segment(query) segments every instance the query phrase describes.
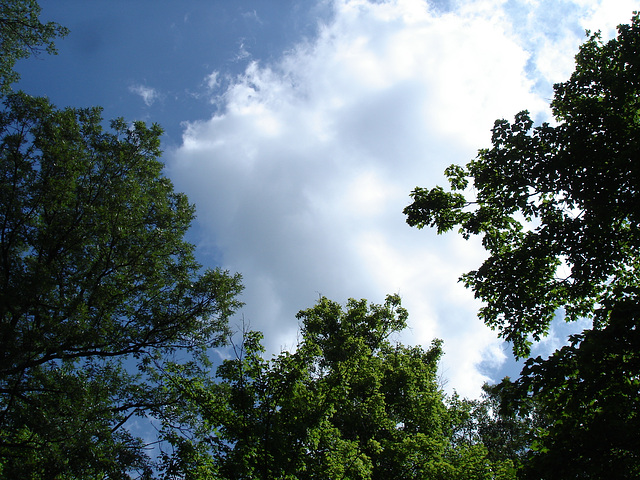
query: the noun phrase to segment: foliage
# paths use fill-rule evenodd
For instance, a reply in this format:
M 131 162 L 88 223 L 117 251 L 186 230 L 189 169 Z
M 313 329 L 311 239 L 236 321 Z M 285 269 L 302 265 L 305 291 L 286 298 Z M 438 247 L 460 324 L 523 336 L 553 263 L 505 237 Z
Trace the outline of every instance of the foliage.
M 484 384 L 483 389 L 483 396 L 479 399 L 461 399 L 455 394 L 448 400 L 450 412 L 454 412 L 457 416 L 453 422 L 455 426 L 454 437 L 455 444 L 482 445 L 486 450 L 487 459 L 494 462 L 502 462 L 506 465 L 510 465 L 513 471 L 519 468 L 529 452 L 533 438 L 534 429 L 542 428 L 544 424 L 539 414 L 531 408 L 507 409 L 503 407 L 503 396 L 505 392 L 499 386 Z M 508 377 L 504 382 L 509 383 Z
M 176 385 L 186 400 L 184 405 L 175 409 L 172 424 L 182 423 L 189 434 L 168 439 L 176 449 L 166 454 L 165 478 L 282 479 L 382 479 L 395 478 L 418 479 L 514 479 L 510 461 L 488 459 L 485 447 L 475 441 L 462 444 L 455 442 L 456 423 L 461 416 L 455 405 L 449 407 L 437 382 L 437 365 L 441 354 L 440 341 L 435 341 L 428 350 L 391 343 L 389 337 L 404 327 L 407 315 L 396 296 L 389 296 L 383 305 L 368 305 L 366 301 L 349 300 L 345 308 L 323 297 L 314 307 L 299 313 L 302 340 L 294 353 L 285 352 L 270 360 L 262 358 L 261 333 L 245 332 L 242 343 L 236 347 L 236 357 L 224 362 L 218 369 L 219 383 L 197 384 L 187 380 Z M 194 465 L 208 465 L 206 473 L 193 471 Z M 198 406 L 195 417 L 189 406 Z M 194 437 L 193 425 L 201 429 Z
M 465 275 L 463 280 L 485 304 L 480 311 L 480 317 L 513 344 L 515 355 L 526 356 L 529 352 L 529 334 L 536 340 L 547 332 L 549 323 L 559 309 L 563 308 L 568 320 L 595 315 L 599 304 L 623 296 L 626 287 L 638 285 L 640 209 L 639 201 L 640 166 L 636 160 L 640 155 L 640 21 L 636 14 L 630 25 L 621 25 L 616 39 L 603 44 L 598 33 L 591 35 L 576 57 L 576 69 L 569 81 L 556 85 L 552 108 L 559 125 L 544 124 L 535 128 L 527 112 L 518 113 L 513 124 L 502 119 L 493 127 L 492 148 L 481 150 L 477 158 L 464 167 L 452 166 L 446 170 L 452 192 L 445 192 L 440 186 L 431 190 L 416 188 L 412 193 L 413 203 L 405 209 L 408 224 L 418 227 L 436 226 L 441 233 L 458 225 L 463 236 L 483 234 L 483 243 L 490 255 L 480 268 Z M 469 201 L 461 192 L 471 184 L 477 196 Z M 606 323 L 606 317 L 596 315 L 596 322 Z
M 65 28 L 60 26 L 53 22 L 42 23 L 39 19 L 41 8 L 35 0 L 4 0 L 0 5 L 0 53 L 0 93 L 7 93 L 10 89 L 10 85 L 19 79 L 18 73 L 13 70 L 16 61 L 44 51 L 50 54 L 57 53 L 53 40 L 57 37 L 65 36 L 69 31 Z
M 464 281 L 484 303 L 479 316 L 513 344 L 515 356 L 529 356 L 530 343 L 546 333 L 552 317 L 562 312 L 568 321 L 583 317 L 593 318 L 593 328 L 571 337 L 570 342 L 547 359 L 528 359 L 517 382 L 506 380 L 495 388 L 504 414 L 524 418 L 533 414 L 539 420 L 525 456 L 521 456 L 525 478 L 637 478 L 640 473 L 640 442 L 638 412 L 640 401 L 640 340 L 638 330 L 640 307 L 640 207 L 640 16 L 635 12 L 631 24 L 618 26 L 618 37 L 604 43 L 599 33 L 591 34 L 576 56 L 576 70 L 568 81 L 555 85 L 555 96 L 551 105 L 558 125 L 534 126 L 527 112 L 518 113 L 513 124 L 501 119 L 494 124 L 491 149 L 485 149 L 465 167 L 451 166 L 446 171 L 452 190 L 418 188 L 412 192 L 413 203 L 405 209 L 408 223 L 416 227 L 435 226 L 441 234 L 457 225 L 462 236 L 480 235 L 490 256 L 479 269 L 462 276 Z M 463 192 L 472 184 L 476 198 L 469 201 Z
M 496 387 L 504 396 L 503 409 L 510 412 L 530 411 L 533 401 L 537 414 L 546 419 L 545 424 L 538 427 L 536 436 L 524 462 L 525 468 L 523 478 L 539 479 L 596 478 L 638 478 L 640 473 L 640 334 L 638 327 L 640 316 L 640 306 L 636 299 L 618 303 L 613 307 L 607 327 L 593 329 L 571 337 L 571 343 L 555 352 L 550 358 L 544 360 L 539 357 L 527 360 L 520 379 L 514 382 L 506 380 Z
M 206 361 L 205 350 L 224 339 L 227 318 L 239 304 L 235 298 L 241 289 L 239 277 L 217 270 L 201 271 L 193 256 L 193 247 L 183 239 L 195 212 L 183 194 L 175 193 L 158 160 L 161 128 L 138 122 L 128 126 L 122 119 L 111 122 L 111 130 L 103 130 L 100 109 L 57 109 L 46 100 L 16 93 L 5 98 L 5 108 L 0 114 L 0 453 L 6 478 L 53 478 L 65 471 L 68 476 L 105 473 L 111 478 L 126 478 L 127 468 L 144 468 L 145 456 L 140 439 L 134 438 L 123 425 L 135 416 L 161 412 L 161 406 L 173 400 L 164 393 L 158 376 L 164 362 L 172 353 L 195 362 Z

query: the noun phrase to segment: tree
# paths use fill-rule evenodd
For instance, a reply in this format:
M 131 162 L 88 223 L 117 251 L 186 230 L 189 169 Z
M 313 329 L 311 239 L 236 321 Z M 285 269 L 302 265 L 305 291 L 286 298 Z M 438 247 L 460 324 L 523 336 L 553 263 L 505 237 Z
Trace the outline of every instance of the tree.
M 454 435 L 454 444 L 459 445 L 482 445 L 486 450 L 486 456 L 490 461 L 503 464 L 504 467 L 509 467 L 515 472 L 521 465 L 531 447 L 534 429 L 543 426 L 542 418 L 530 405 L 523 402 L 519 409 L 507 409 L 503 407 L 505 391 L 501 389 L 502 385 L 494 385 L 484 384 L 481 399 L 461 399 L 455 394 L 448 400 L 449 410 L 457 416 L 453 422 L 455 426 Z M 508 379 L 503 382 L 511 385 Z
M 53 40 L 57 37 L 62 37 L 68 33 L 68 29 L 64 28 L 53 22 L 42 23 L 39 19 L 41 8 L 35 0 L 5 0 L 0 5 L 0 53 L 0 93 L 6 94 L 10 89 L 10 85 L 19 79 L 19 74 L 12 69 L 17 60 L 44 52 L 51 54 L 57 53 Z
M 261 333 L 245 332 L 242 343 L 236 347 L 236 357 L 224 362 L 218 369 L 219 380 L 205 384 L 187 379 L 173 384 L 186 403 L 175 406 L 171 424 L 186 426 L 181 429 L 170 428 L 173 451 L 166 451 L 165 478 L 272 479 L 382 479 L 395 478 L 418 479 L 514 479 L 509 462 L 488 460 L 485 447 L 477 442 L 456 443 L 454 437 L 460 414 L 449 407 L 437 382 L 437 366 L 441 354 L 440 341 L 435 341 L 427 350 L 392 343 L 388 337 L 405 327 L 407 315 L 396 296 L 389 296 L 383 305 L 368 305 L 366 301 L 350 300 L 344 309 L 338 304 L 323 297 L 313 308 L 299 312 L 302 341 L 294 353 L 285 352 L 270 360 L 262 358 Z M 180 436 L 174 434 L 179 431 L 188 432 Z
M 556 85 L 551 107 L 558 125 L 534 126 L 527 112 L 518 113 L 513 124 L 501 119 L 493 127 L 492 148 L 480 150 L 478 157 L 464 167 L 452 165 L 446 171 L 452 190 L 416 188 L 412 193 L 413 203 L 404 210 L 409 224 L 417 227 L 436 226 L 440 234 L 458 226 L 463 236 L 481 235 L 490 257 L 477 269 L 463 276 L 464 281 L 484 303 L 479 316 L 513 344 L 515 356 L 529 356 L 531 342 L 546 334 L 551 319 L 560 314 L 568 321 L 586 317 L 594 320 L 593 328 L 586 330 L 548 359 L 529 359 L 517 382 L 504 381 L 498 389 L 505 408 L 515 407 L 521 414 L 533 407 L 543 419 L 524 469 L 531 478 L 635 478 L 640 470 L 638 407 L 640 403 L 640 340 L 637 335 L 640 304 L 640 154 L 640 16 L 635 12 L 630 24 L 618 26 L 618 37 L 604 43 L 599 33 L 591 34 L 576 56 L 576 69 L 568 81 Z M 476 199 L 468 199 L 463 192 L 472 184 Z
M 636 14 L 631 24 L 619 26 L 619 37 L 603 44 L 598 33 L 591 35 L 576 57 L 576 70 L 569 81 L 556 85 L 552 108 L 558 124 L 535 127 L 527 112 L 518 113 L 513 124 L 502 119 L 493 127 L 492 148 L 481 150 L 477 158 L 464 167 L 453 165 L 446 170 L 452 192 L 446 192 L 440 186 L 430 190 L 417 188 L 412 193 L 413 203 L 405 209 L 408 224 L 418 227 L 436 226 L 440 234 L 458 225 L 463 236 L 483 234 L 483 244 L 490 255 L 480 268 L 465 275 L 463 280 L 485 304 L 480 312 L 481 318 L 514 345 L 515 355 L 526 356 L 529 351 L 528 334 L 537 340 L 547 331 L 549 323 L 559 309 L 563 309 L 568 321 L 593 315 L 600 326 L 607 323 L 607 311 L 597 309 L 602 303 L 637 293 L 640 244 L 640 167 L 638 163 L 640 127 L 640 24 Z M 476 193 L 476 200 L 470 201 L 460 192 L 468 187 L 471 179 Z
M 162 163 L 158 162 L 161 128 L 139 122 L 129 125 L 120 119 L 111 122 L 111 130 L 104 130 L 99 109 L 57 109 L 46 100 L 19 93 L 7 96 L 0 117 L 0 457 L 3 478 L 94 478 L 104 473 L 110 478 L 127 478 L 128 469 L 149 470 L 142 442 L 125 427 L 134 415 L 161 415 L 163 406 L 176 400 L 168 396 L 159 377 L 173 354 L 189 365 L 206 364 L 206 350 L 225 339 L 227 318 L 239 304 L 235 297 L 241 290 L 240 277 L 220 270 L 201 271 L 193 256 L 193 246 L 183 239 L 195 213 L 184 194 L 175 193 L 171 182 L 162 175 Z
M 618 302 L 612 311 L 607 328 L 587 330 L 570 338 L 570 344 L 561 348 L 547 359 L 531 358 L 527 360 L 518 380 L 512 382 L 507 379 L 495 387 L 502 397 L 502 411 L 514 416 L 532 410 L 545 421 L 533 428 L 534 437 L 523 463 L 522 479 L 611 478 L 638 478 L 640 474 L 640 349 L 640 332 L 638 328 L 640 309 L 635 301 Z

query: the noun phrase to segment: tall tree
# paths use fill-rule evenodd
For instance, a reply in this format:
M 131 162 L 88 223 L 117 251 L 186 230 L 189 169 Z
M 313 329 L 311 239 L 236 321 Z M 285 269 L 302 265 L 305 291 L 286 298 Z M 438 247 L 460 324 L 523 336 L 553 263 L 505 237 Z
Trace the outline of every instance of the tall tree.
M 516 355 L 525 357 L 529 351 L 528 335 L 537 340 L 547 332 L 549 323 L 560 308 L 568 320 L 594 316 L 599 325 L 607 324 L 607 312 L 597 307 L 618 298 L 637 294 L 640 253 L 640 164 L 636 161 L 640 154 L 640 26 L 636 14 L 630 25 L 620 25 L 617 39 L 602 43 L 599 33 L 591 35 L 576 57 L 576 69 L 569 81 L 555 85 L 555 96 L 551 104 L 558 126 L 544 124 L 535 128 L 527 112 L 518 113 L 513 124 L 503 120 L 496 121 L 492 137 L 493 148 L 480 150 L 478 157 L 464 167 L 453 165 L 446 170 L 452 190 L 416 188 L 412 193 L 413 203 L 405 209 L 408 224 L 416 227 L 435 226 L 440 234 L 458 226 L 463 236 L 482 235 L 484 245 L 490 255 L 479 269 L 464 275 L 463 280 L 485 304 L 480 311 L 480 317 L 513 344 Z M 468 198 L 462 193 L 471 182 L 476 193 L 475 198 Z
M 543 422 L 534 427 L 530 449 L 524 457 L 521 477 L 528 479 L 551 479 L 588 478 L 599 479 L 640 477 L 640 332 L 638 328 L 640 313 L 636 300 L 626 302 L 618 302 L 611 312 L 608 327 L 592 329 L 571 337 L 569 345 L 564 346 L 547 359 L 528 359 L 519 379 L 511 383 L 507 378 L 494 388 L 502 397 L 501 411 L 509 416 L 520 416 L 533 411 Z
M 217 270 L 201 271 L 193 256 L 193 246 L 183 239 L 194 215 L 194 209 L 163 174 L 159 154 L 161 127 L 115 120 L 105 131 L 99 109 L 57 109 L 44 99 L 15 94 L 7 96 L 0 117 L 0 460 L 5 478 L 77 478 L 107 474 L 109 478 L 125 478 L 128 468 L 146 469 L 146 459 L 141 442 L 124 427 L 134 415 L 161 414 L 162 405 L 172 402 L 157 379 L 165 361 L 178 352 L 183 361 L 206 363 L 206 350 L 225 338 L 227 318 L 239 304 L 235 297 L 241 291 L 240 276 Z
M 522 404 L 519 409 L 503 407 L 505 391 L 502 390 L 502 385 L 492 385 L 484 384 L 482 396 L 478 399 L 461 399 L 456 393 L 448 399 L 449 410 L 455 417 L 453 421 L 454 429 L 454 444 L 459 445 L 482 445 L 486 450 L 486 455 L 489 460 L 510 467 L 514 471 L 520 467 L 527 456 L 534 438 L 533 435 L 537 428 L 543 426 L 543 417 L 529 405 Z M 509 401 L 514 397 L 509 393 Z
M 10 89 L 10 85 L 19 79 L 19 74 L 13 70 L 16 61 L 44 51 L 50 54 L 56 53 L 54 41 L 55 37 L 62 37 L 68 33 L 68 29 L 53 22 L 42 23 L 39 18 L 41 8 L 35 0 L 3 0 L 0 4 L 0 53 L 0 93 L 6 94 Z
M 505 381 L 500 388 L 504 403 L 521 409 L 533 403 L 547 425 L 538 431 L 526 469 L 530 478 L 636 478 L 640 469 L 639 445 L 640 439 L 640 339 L 637 334 L 640 311 L 640 85 L 640 16 L 635 12 L 630 25 L 619 25 L 617 37 L 604 43 L 599 33 L 591 34 L 576 56 L 576 69 L 568 81 L 556 85 L 552 108 L 557 124 L 534 126 L 527 112 L 518 113 L 514 123 L 498 120 L 493 129 L 492 148 L 481 150 L 477 158 L 464 167 L 452 165 L 446 171 L 452 190 L 416 188 L 412 193 L 413 203 L 404 210 L 409 224 L 418 227 L 435 226 L 441 234 L 458 226 L 463 236 L 481 235 L 490 257 L 477 269 L 462 276 L 464 281 L 484 303 L 479 316 L 512 344 L 516 357 L 530 354 L 530 338 L 537 340 L 548 331 L 550 320 L 559 314 L 569 321 L 584 317 L 593 319 L 593 328 L 571 338 L 571 343 L 547 359 L 529 359 L 515 384 Z M 473 185 L 475 198 L 464 196 L 468 186 Z
M 174 407 L 170 425 L 184 424 L 184 431 L 170 427 L 168 440 L 175 450 L 166 454 L 165 478 L 269 479 L 273 478 L 302 479 L 505 479 L 514 478 L 513 461 L 489 459 L 487 450 L 479 441 L 461 442 L 456 441 L 457 423 L 464 415 L 456 405 L 449 405 L 437 382 L 438 361 L 441 355 L 440 341 L 434 341 L 430 348 L 408 347 L 391 342 L 389 337 L 404 327 L 407 315 L 396 296 L 389 296 L 383 305 L 368 305 L 366 301 L 349 300 L 345 308 L 323 297 L 314 307 L 299 313 L 302 340 L 294 353 L 283 353 L 270 360 L 264 360 L 260 333 L 247 332 L 236 350 L 236 358 L 225 361 L 218 370 L 219 382 L 200 383 L 187 379 L 174 383 L 185 403 Z

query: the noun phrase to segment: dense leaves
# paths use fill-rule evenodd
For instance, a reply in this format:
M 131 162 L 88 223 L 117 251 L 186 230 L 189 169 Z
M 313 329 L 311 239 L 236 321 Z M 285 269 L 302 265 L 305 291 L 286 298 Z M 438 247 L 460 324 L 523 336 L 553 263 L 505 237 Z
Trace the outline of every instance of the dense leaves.
M 640 163 L 640 17 L 635 13 L 630 25 L 619 25 L 617 38 L 604 43 L 598 33 L 590 35 L 576 57 L 576 70 L 568 81 L 555 86 L 555 96 L 551 105 L 558 124 L 535 126 L 526 111 L 517 114 L 514 123 L 498 120 L 493 129 L 492 148 L 484 150 L 465 167 L 453 166 L 446 170 L 452 188 L 450 193 L 439 187 L 429 190 L 418 188 L 412 193 L 414 202 L 404 210 L 410 224 L 419 227 L 436 226 L 441 233 L 458 225 L 463 236 L 480 235 L 490 256 L 479 269 L 464 275 L 464 282 L 485 302 L 479 315 L 513 344 L 516 356 L 528 356 L 531 341 L 546 333 L 552 317 L 563 313 L 568 321 L 582 317 L 593 318 L 593 327 L 569 338 L 571 342 L 546 359 L 528 359 L 517 381 L 506 380 L 491 389 L 500 402 L 499 415 L 514 419 L 532 419 L 533 429 L 524 436 L 524 451 L 519 447 L 522 478 L 543 479 L 594 478 L 637 478 L 640 474 L 640 338 L 637 331 L 640 318 Z M 461 192 L 472 184 L 476 197 L 467 199 Z
M 100 109 L 57 109 L 47 101 L 20 93 L 7 95 L 18 75 L 13 69 L 16 60 L 44 51 L 55 54 L 54 38 L 67 34 L 65 27 L 39 21 L 40 6 L 33 0 L 11 0 L 0 4 L 0 93 L 4 96 L 0 117 L 0 478 L 45 479 L 151 477 L 153 464 L 147 454 L 148 431 L 145 442 L 132 432 L 136 417 L 161 418 L 166 406 L 178 401 L 162 386 L 176 363 L 196 374 L 198 365 L 207 365 L 206 349 L 223 341 L 227 318 L 239 304 L 235 298 L 241 289 L 240 278 L 218 270 L 201 271 L 193 256 L 193 247 L 183 240 L 195 210 L 161 173 L 163 165 L 158 161 L 161 129 L 139 122 L 129 125 L 122 120 L 112 121 L 110 130 L 104 130 Z
M 226 319 L 238 305 L 235 297 L 241 289 L 238 277 L 216 270 L 201 271 L 193 256 L 193 247 L 183 239 L 193 217 L 193 209 L 184 195 L 175 193 L 169 180 L 161 174 L 158 125 L 149 128 L 141 122 L 130 125 L 121 120 L 112 121 L 110 132 L 103 129 L 99 109 L 55 109 L 47 100 L 19 94 L 7 96 L 0 120 L 0 450 L 7 478 L 30 478 L 22 470 L 32 465 L 45 479 L 76 468 L 102 469 L 106 461 L 117 472 L 142 463 L 140 443 L 121 428 L 127 419 L 171 400 L 156 395 L 151 368 L 170 354 L 188 350 L 187 358 L 204 361 L 206 348 L 219 344 L 226 331 Z M 122 367 L 126 359 L 128 367 L 139 366 L 135 375 Z M 95 451 L 86 450 L 92 442 L 101 446 Z
M 513 416 L 534 410 L 543 421 L 535 428 L 533 441 L 524 461 L 523 478 L 541 479 L 598 478 L 637 478 L 640 474 L 640 349 L 640 332 L 638 328 L 640 309 L 636 299 L 616 303 L 611 313 L 608 325 L 572 336 L 570 344 L 561 348 L 547 359 L 537 358 L 528 360 L 518 380 L 512 383 L 507 379 L 494 388 L 502 395 L 502 410 Z
M 42 23 L 39 18 L 41 8 L 35 0 L 3 0 L 0 4 L 0 60 L 0 93 L 7 93 L 10 89 L 10 85 L 19 79 L 19 74 L 12 69 L 17 60 L 45 51 L 49 53 L 57 53 L 53 40 L 57 37 L 66 35 L 69 30 L 52 22 Z
M 482 235 L 484 245 L 490 255 L 480 268 L 465 275 L 463 280 L 485 304 L 479 314 L 487 324 L 499 330 L 502 336 L 513 344 L 515 355 L 526 356 L 529 351 L 529 336 L 536 340 L 546 333 L 551 320 L 561 308 L 568 320 L 595 315 L 599 304 L 621 296 L 627 287 L 637 285 L 640 244 L 640 167 L 637 161 L 640 155 L 640 23 L 636 15 L 631 24 L 620 26 L 618 38 L 603 44 L 598 33 L 591 35 L 576 57 L 576 71 L 567 82 L 556 85 L 552 108 L 559 125 L 544 124 L 535 128 L 527 112 L 518 113 L 513 123 L 498 120 L 493 129 L 492 148 L 481 150 L 477 158 L 464 167 L 452 166 L 446 172 L 451 184 L 451 193 L 439 187 L 430 190 L 418 188 L 412 192 L 413 203 L 405 209 L 408 223 L 416 227 L 435 226 L 444 233 L 458 224 L 463 236 Z M 467 199 L 462 193 L 471 184 L 476 197 Z M 606 316 L 597 316 L 596 321 L 606 323 Z
M 248 331 L 213 376 L 209 353 L 226 339 L 227 319 L 239 305 L 240 277 L 220 270 L 201 270 L 185 237 L 195 210 L 162 173 L 159 127 L 116 120 L 105 130 L 99 109 L 57 109 L 46 100 L 8 92 L 17 75 L 12 69 L 18 59 L 41 51 L 54 52 L 53 39 L 67 30 L 41 21 L 35 0 L 14 0 L 0 5 L 0 86 L 5 106 L 0 112 L 0 478 L 49 479 L 129 478 L 198 479 L 497 479 L 635 478 L 640 476 L 640 336 L 639 228 L 640 16 L 619 27 L 619 37 L 604 44 L 598 34 L 591 35 L 576 57 L 576 70 L 569 81 L 556 85 L 552 107 L 557 124 L 535 126 L 526 111 L 517 115 L 514 122 L 496 121 L 491 146 L 465 167 L 452 165 L 446 171 L 451 190 L 416 188 L 405 212 L 410 225 L 436 227 L 440 234 L 459 226 L 462 236 L 481 235 L 490 258 L 462 278 L 484 303 L 480 316 L 513 344 L 516 356 L 529 355 L 530 341 L 544 335 L 552 318 L 561 313 L 569 320 L 591 316 L 595 324 L 547 359 L 528 359 L 519 379 L 485 387 L 485 398 L 475 401 L 445 396 L 438 383 L 439 340 L 426 349 L 393 343 L 393 335 L 406 326 L 407 313 L 393 295 L 380 306 L 350 299 L 345 308 L 323 297 L 314 307 L 299 313 L 301 340 L 296 350 L 265 359 L 261 333 Z M 147 419 L 143 441 L 136 421 Z M 151 446 L 159 456 L 155 463 L 147 452 Z
M 175 449 L 166 453 L 165 478 L 272 479 L 384 479 L 395 478 L 418 479 L 514 479 L 514 462 L 502 455 L 491 459 L 478 434 L 461 441 L 459 430 L 472 422 L 470 410 L 466 406 L 446 399 L 437 382 L 437 365 L 441 354 L 440 343 L 436 340 L 428 350 L 390 342 L 390 335 L 404 327 L 407 315 L 396 296 L 390 296 L 383 305 L 369 305 L 364 301 L 350 300 L 344 309 L 338 304 L 323 298 L 314 307 L 299 313 L 302 340 L 294 353 L 283 353 L 271 360 L 263 360 L 260 333 L 246 332 L 234 358 L 224 362 L 218 370 L 219 382 L 197 385 L 187 380 L 174 385 L 187 400 L 183 406 L 175 409 L 173 421 L 187 426 L 185 435 L 168 439 Z M 189 405 L 199 407 L 195 417 Z

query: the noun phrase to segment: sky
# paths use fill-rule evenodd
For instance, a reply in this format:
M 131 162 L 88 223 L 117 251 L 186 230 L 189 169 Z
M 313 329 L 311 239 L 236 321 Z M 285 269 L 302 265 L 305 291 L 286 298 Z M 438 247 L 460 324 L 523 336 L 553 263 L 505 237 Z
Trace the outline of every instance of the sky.
M 601 30 L 604 39 L 615 36 L 615 25 L 629 22 L 635 7 L 633 0 L 243 0 L 40 0 L 42 20 L 59 22 L 72 32 L 57 43 L 60 54 L 22 60 L 16 67 L 23 77 L 16 87 L 34 95 L 46 95 L 59 107 L 103 106 L 105 117 L 157 122 L 166 130 L 163 139 L 165 170 L 178 191 L 185 192 L 198 210 L 189 238 L 202 265 L 243 273 L 245 306 L 231 324 L 264 331 L 268 355 L 295 348 L 299 326 L 295 314 L 325 296 L 344 304 L 349 297 L 382 304 L 386 294 L 398 293 L 409 312 L 409 328 L 395 338 L 400 342 L 427 347 L 435 337 L 445 341 L 440 376 L 447 389 L 471 397 L 479 395 L 481 384 L 519 373 L 509 348 L 477 318 L 478 302 L 458 281 L 460 275 L 479 266 L 485 257 L 478 239 L 464 240 L 454 233 L 439 236 L 433 231 L 409 228 L 402 213 L 415 186 L 446 185 L 443 170 L 450 164 L 465 164 L 490 143 L 490 129 L 497 118 L 511 119 L 519 110 L 529 110 L 537 122 L 552 121 L 548 105 L 553 95 L 552 84 L 566 80 L 573 70 L 573 59 L 588 30 Z M 565 341 L 567 334 L 586 325 L 568 326 L 559 321 L 552 326 L 551 335 L 534 348 L 534 355 L 547 355 Z

